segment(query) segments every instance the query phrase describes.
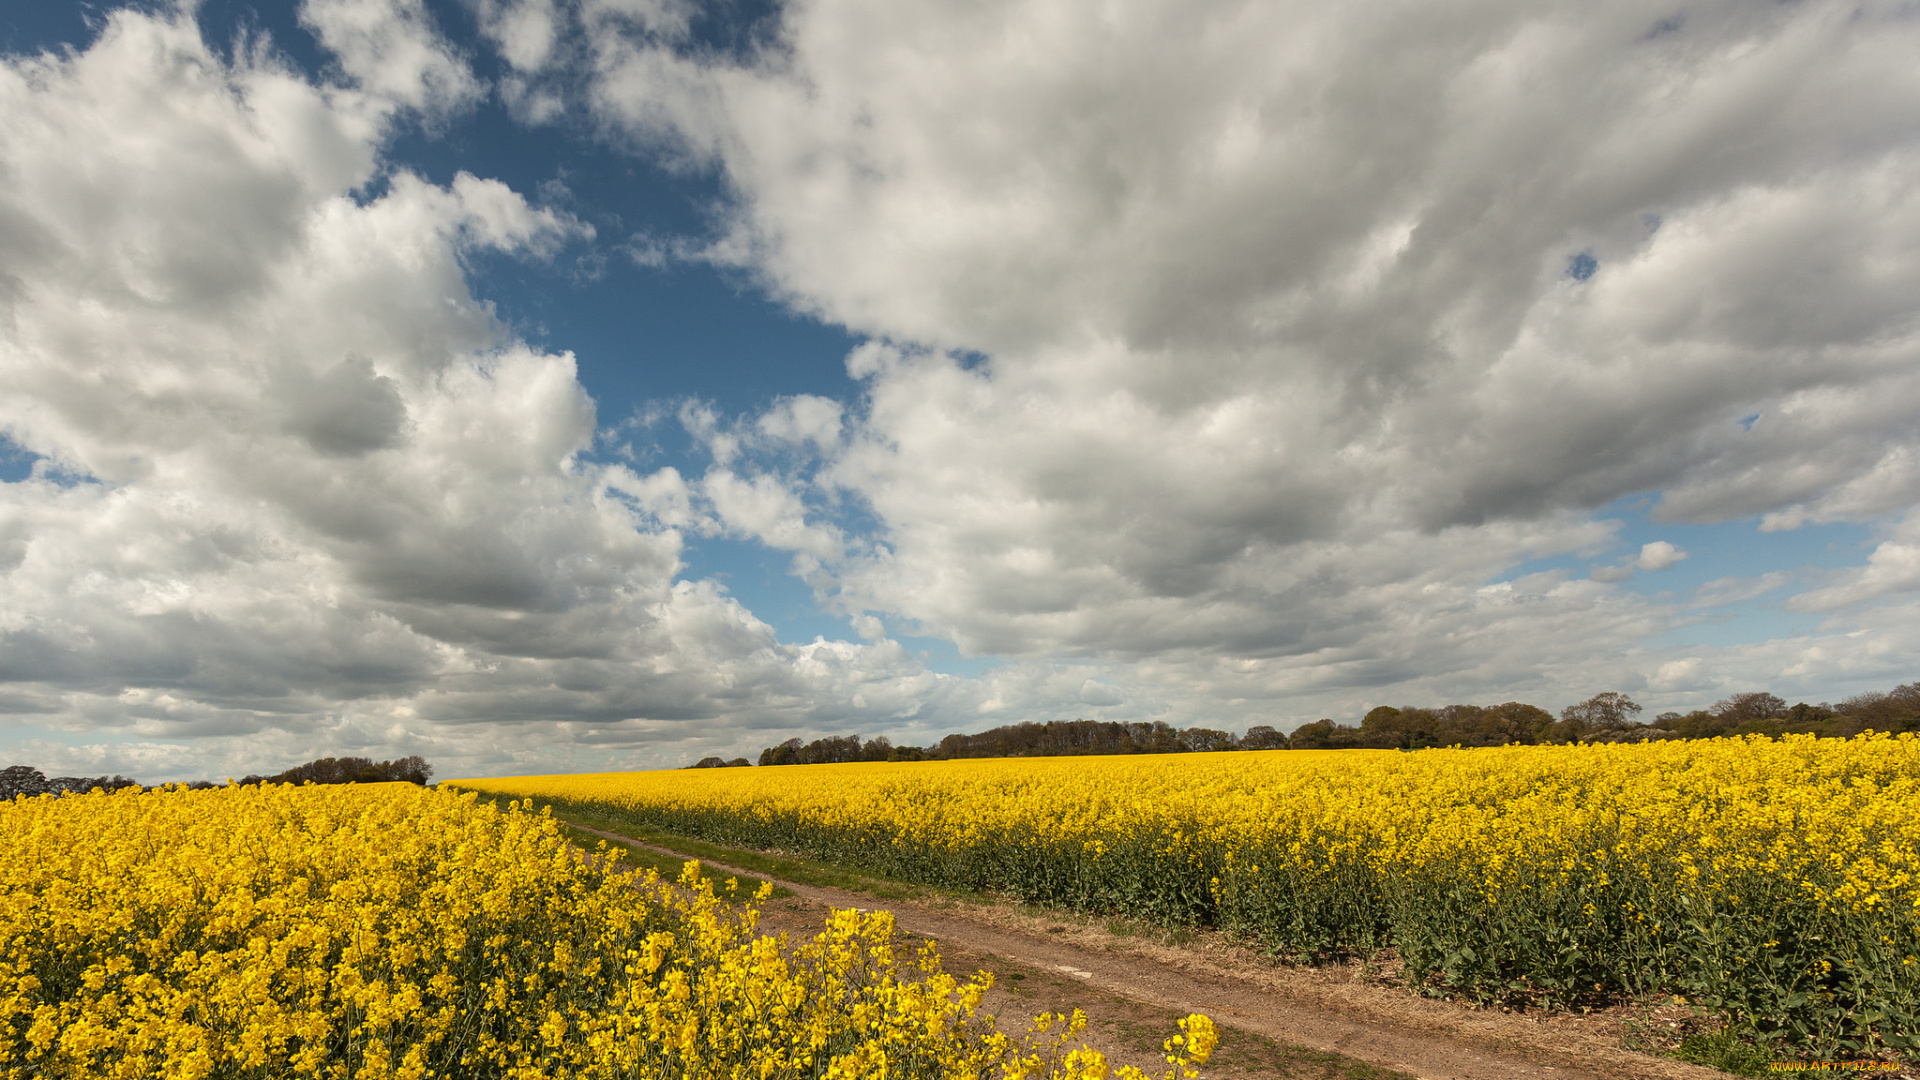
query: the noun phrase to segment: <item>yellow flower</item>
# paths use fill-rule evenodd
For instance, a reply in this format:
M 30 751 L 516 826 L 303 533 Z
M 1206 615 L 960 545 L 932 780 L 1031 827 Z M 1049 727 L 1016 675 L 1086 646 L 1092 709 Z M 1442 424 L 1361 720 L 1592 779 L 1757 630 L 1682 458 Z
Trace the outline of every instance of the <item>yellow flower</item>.
M 0 1079 L 254 1076 L 340 1078 L 673 1076 L 697 1080 L 810 1077 L 819 1061 L 835 1076 L 977 1076 L 1030 1052 L 976 1012 L 989 978 L 964 983 L 945 974 L 929 948 L 910 972 L 894 961 L 890 914 L 836 911 L 822 934 L 793 948 L 757 935 L 757 912 L 721 900 L 694 866 L 677 884 L 577 858 L 549 816 L 477 803 L 476 797 L 403 785 L 131 790 L 0 804 Z
M 828 765 L 454 781 L 490 796 L 585 810 L 630 826 L 806 855 L 900 879 L 1169 924 L 1213 926 L 1285 955 L 1362 954 L 1396 944 L 1413 975 L 1468 994 L 1503 996 L 1517 984 L 1559 1001 L 1594 992 L 1685 992 L 1699 998 L 1749 1001 L 1772 1026 L 1813 1030 L 1821 994 L 1840 993 L 1833 970 L 1856 973 L 1845 1030 L 1829 1029 L 1827 1049 L 1890 1046 L 1902 1035 L 1869 1016 L 1905 1014 L 1920 993 L 1911 956 L 1920 946 L 1920 737 L 1873 735 L 1847 740 L 1789 737 L 1401 752 L 1310 751 Z M 1763 951 L 1803 965 L 1823 982 L 1799 990 L 1781 983 L 1762 1001 L 1745 983 Z

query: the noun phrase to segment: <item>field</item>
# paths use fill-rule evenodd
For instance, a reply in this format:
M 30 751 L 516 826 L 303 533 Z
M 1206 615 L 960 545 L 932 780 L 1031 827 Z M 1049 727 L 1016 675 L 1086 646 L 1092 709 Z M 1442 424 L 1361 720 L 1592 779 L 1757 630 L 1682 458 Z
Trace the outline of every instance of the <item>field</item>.
M 1628 997 L 1683 995 L 1788 1057 L 1915 1056 L 1920 1014 L 1920 740 L 1906 734 L 1838 740 L 1811 737 L 1471 750 L 1275 752 L 798 766 L 454 781 L 462 787 L 575 809 L 653 830 L 733 845 L 790 851 L 897 879 L 1163 923 L 1218 927 L 1285 957 L 1309 959 L 1395 948 L 1418 984 L 1431 992 L 1569 1006 Z
M 405 784 L 328 787 L 278 785 L 23 798 L 0 803 L 0 1078 L 578 1078 L 1104 1077 L 1105 1061 L 1075 1044 L 1082 1017 L 1045 1015 L 1009 1035 L 976 1010 L 986 984 L 945 975 L 932 954 L 896 958 L 889 914 L 840 911 L 812 938 L 784 943 L 757 933 L 755 904 L 700 876 L 696 865 L 676 883 L 622 872 L 609 857 L 581 858 L 550 818 Z M 1169 1076 L 1189 1076 L 1212 1048 L 1215 1032 L 1205 1017 L 1189 1017 L 1168 1045 Z

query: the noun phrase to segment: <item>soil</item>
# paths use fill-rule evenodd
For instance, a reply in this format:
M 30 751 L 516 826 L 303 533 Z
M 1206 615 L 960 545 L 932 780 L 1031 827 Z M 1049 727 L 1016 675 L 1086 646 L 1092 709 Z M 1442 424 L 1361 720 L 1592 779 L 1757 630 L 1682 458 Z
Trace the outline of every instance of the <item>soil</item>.
M 1197 1011 L 1214 1019 L 1223 1040 L 1203 1074 L 1223 1080 L 1416 1077 L 1425 1080 L 1602 1080 L 1711 1080 L 1728 1074 L 1630 1048 L 1668 1049 L 1699 1022 L 1698 1011 L 1682 1004 L 1613 1008 L 1581 1013 L 1506 1010 L 1417 996 L 1399 980 L 1390 953 L 1365 964 L 1306 968 L 1281 964 L 1212 934 L 1159 929 L 1023 907 L 937 898 L 884 901 L 903 937 L 935 940 L 947 970 L 961 976 L 987 970 L 996 977 L 982 1010 L 1002 1015 L 1002 1030 L 1019 1031 L 1034 1014 L 1082 1009 L 1090 1019 L 1086 1041 L 1118 1065 L 1136 1065 L 1153 1076 L 1166 1072 L 1161 1042 L 1177 1032 L 1176 1019 Z M 860 892 L 775 880 L 794 894 L 762 905 L 762 930 L 797 938 L 817 933 L 828 908 L 872 910 L 877 900 Z M 713 871 L 765 878 L 765 874 L 702 860 Z M 636 840 L 601 830 L 582 829 L 632 846 Z

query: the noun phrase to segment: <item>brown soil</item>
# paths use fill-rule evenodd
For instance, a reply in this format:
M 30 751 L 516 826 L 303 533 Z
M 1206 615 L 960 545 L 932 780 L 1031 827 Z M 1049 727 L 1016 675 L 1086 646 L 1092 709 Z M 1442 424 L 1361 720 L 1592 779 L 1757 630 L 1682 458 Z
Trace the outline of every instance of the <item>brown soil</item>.
M 1407 1076 L 1431 1080 L 1519 1080 L 1523 1078 L 1666 1080 L 1710 1080 L 1726 1073 L 1628 1049 L 1629 1044 L 1660 1048 L 1698 1020 L 1684 1004 L 1655 1009 L 1621 1007 L 1587 1014 L 1514 1012 L 1416 996 L 1396 980 L 1390 956 L 1375 964 L 1306 968 L 1281 965 L 1212 934 L 1168 932 L 1007 905 L 938 900 L 886 901 L 902 934 L 938 941 L 945 967 L 959 976 L 985 969 L 997 977 L 983 1009 L 1001 1014 L 1003 1030 L 1020 1030 L 1033 1014 L 1083 1009 L 1091 1019 L 1087 1041 L 1117 1065 L 1134 1064 L 1154 1075 L 1165 1071 L 1160 1042 L 1175 1033 L 1175 1019 L 1193 1012 L 1207 1013 L 1221 1029 L 1222 1043 L 1204 1072 L 1211 1078 L 1381 1078 Z M 826 908 L 874 908 L 872 896 L 780 880 L 795 896 L 770 901 L 762 907 L 762 929 L 795 937 L 818 933 Z M 767 876 L 708 861 L 702 864 L 720 873 Z M 632 845 L 632 838 L 586 829 Z

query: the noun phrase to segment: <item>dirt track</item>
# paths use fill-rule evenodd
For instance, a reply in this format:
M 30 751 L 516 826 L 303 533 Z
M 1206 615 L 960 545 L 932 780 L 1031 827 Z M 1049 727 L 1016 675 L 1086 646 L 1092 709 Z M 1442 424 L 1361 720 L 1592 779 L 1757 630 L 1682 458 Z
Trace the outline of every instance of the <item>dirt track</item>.
M 1726 1073 L 1621 1048 L 1617 1025 L 1521 1016 L 1417 997 L 1403 989 L 1357 980 L 1348 972 L 1281 967 L 1214 939 L 1173 948 L 1063 916 L 1031 913 L 1006 906 L 945 902 L 886 902 L 901 932 L 938 941 L 949 970 L 994 970 L 998 983 L 986 1006 L 1011 1016 L 1082 1007 L 1094 1021 L 1091 1041 L 1118 1064 L 1137 1064 L 1153 1073 L 1164 1067 L 1154 1052 L 1178 1015 L 1206 1012 L 1227 1034 L 1207 1072 L 1208 1077 L 1336 1077 L 1403 1074 L 1428 1080 L 1516 1080 L 1520 1078 L 1710 1080 Z M 859 893 L 780 881 L 796 898 L 772 901 L 763 908 L 763 929 L 797 935 L 816 933 L 825 907 L 871 909 L 878 902 Z M 717 872 L 766 877 L 763 873 L 703 862 Z M 631 844 L 631 838 L 585 829 Z

